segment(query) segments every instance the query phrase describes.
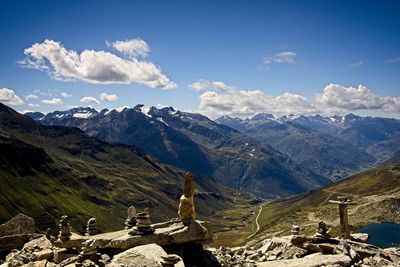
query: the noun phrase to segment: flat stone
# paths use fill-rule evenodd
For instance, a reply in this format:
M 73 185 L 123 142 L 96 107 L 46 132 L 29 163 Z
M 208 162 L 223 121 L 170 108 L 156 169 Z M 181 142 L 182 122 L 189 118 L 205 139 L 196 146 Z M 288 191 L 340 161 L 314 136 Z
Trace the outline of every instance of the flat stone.
M 32 257 L 35 261 L 50 260 L 53 258 L 54 254 L 53 250 L 51 249 L 44 249 L 42 250 L 33 252 L 32 255 Z
M 54 262 L 56 263 L 60 263 L 67 259 L 71 258 L 76 256 L 76 254 L 69 252 L 68 249 L 64 248 L 62 248 L 54 250 Z
M 100 249 L 118 249 L 125 250 L 134 247 L 154 243 L 161 246 L 172 245 L 187 243 L 199 243 L 204 244 L 212 242 L 212 233 L 211 226 L 208 222 L 198 221 L 192 221 L 190 225 L 185 225 L 181 222 L 171 222 L 164 227 L 156 228 L 154 233 L 143 235 L 129 235 L 130 229 L 123 230 L 91 236 L 83 236 L 73 233 L 70 240 L 63 242 L 57 240 L 54 244 L 58 247 L 69 248 L 81 248 L 83 242 L 89 239 L 95 239 Z
M 284 260 L 269 261 L 267 262 L 259 263 L 255 266 L 266 267 L 318 267 L 323 266 L 338 267 L 342 267 L 351 266 L 352 262 L 349 256 L 341 255 L 325 255 L 317 253 L 303 258 Z
M 355 234 L 351 234 L 351 239 L 358 242 L 366 243 L 369 237 L 370 236 L 366 233 L 353 233 Z

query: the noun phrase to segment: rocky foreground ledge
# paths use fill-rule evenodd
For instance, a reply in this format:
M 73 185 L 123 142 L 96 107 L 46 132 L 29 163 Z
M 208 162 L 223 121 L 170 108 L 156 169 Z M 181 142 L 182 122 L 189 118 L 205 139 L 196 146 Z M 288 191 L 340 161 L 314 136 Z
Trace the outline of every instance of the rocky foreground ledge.
M 329 227 L 322 221 L 317 224 L 315 236 L 300 235 L 301 226 L 292 225 L 292 235 L 272 238 L 240 247 L 230 248 L 221 247 L 217 249 L 205 246 L 213 242 L 213 233 L 209 223 L 197 220 L 193 198 L 194 194 L 194 179 L 189 172 L 186 177 L 178 212 L 179 217 L 163 223 L 152 224 L 148 209 L 137 213 L 133 206 L 128 207 L 124 230 L 106 233 L 98 233 L 96 218 L 89 219 L 85 235 L 71 232 L 68 216 L 62 216 L 59 225 L 59 233 L 56 238 L 47 231 L 45 235 L 34 233 L 35 227 L 33 219 L 21 213 L 0 227 L 0 252 L 6 252 L 5 262 L 0 262 L 0 267 L 28 266 L 37 267 L 69 266 L 149 267 L 231 267 L 251 267 L 255 266 L 290 267 L 347 266 L 400 266 L 400 247 L 383 249 L 367 244 L 368 234 L 356 234 L 350 235 L 347 218 L 347 207 L 351 202 L 343 198 L 338 200 L 341 228 L 341 238 L 334 238 L 329 235 Z
M 218 249 L 212 249 L 212 252 L 216 257 L 221 266 L 234 266 L 291 267 L 344 266 L 391 266 L 393 267 L 400 266 L 400 248 L 392 248 L 382 249 L 366 243 L 368 236 L 367 234 L 353 234 L 350 239 L 344 239 L 325 237 L 298 235 L 282 236 L 264 240 L 252 246 L 247 246 L 232 248 L 228 248 L 222 247 Z

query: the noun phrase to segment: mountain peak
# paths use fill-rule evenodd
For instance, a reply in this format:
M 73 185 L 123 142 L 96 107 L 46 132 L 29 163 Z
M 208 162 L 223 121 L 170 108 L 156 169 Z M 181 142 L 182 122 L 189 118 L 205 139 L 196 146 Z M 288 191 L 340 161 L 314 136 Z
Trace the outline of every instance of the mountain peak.
M 249 120 L 253 121 L 257 120 L 257 121 L 274 120 L 275 118 L 272 114 L 266 113 L 259 113 L 257 114 Z

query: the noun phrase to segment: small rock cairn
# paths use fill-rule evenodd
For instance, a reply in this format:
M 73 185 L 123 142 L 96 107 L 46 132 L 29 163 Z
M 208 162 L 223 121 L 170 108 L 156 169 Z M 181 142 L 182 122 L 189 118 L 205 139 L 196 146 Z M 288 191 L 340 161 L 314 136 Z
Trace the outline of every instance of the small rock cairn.
M 154 232 L 154 230 L 151 224 L 149 212 L 147 209 L 145 211 L 137 213 L 136 218 L 136 227 L 133 227 L 131 231 L 128 233 L 131 235 L 139 235 L 150 234 Z
M 71 230 L 69 222 L 69 219 L 67 215 L 63 215 L 65 216 L 62 216 L 59 225 L 60 230 L 59 233 L 59 239 L 63 242 L 70 240 L 71 235 Z
M 97 226 L 97 222 L 95 218 L 90 218 L 87 223 L 86 234 L 84 235 L 89 236 L 96 235 L 98 233 Z
M 331 237 L 328 233 L 330 229 L 328 228 L 327 224 L 322 221 L 320 221 L 317 226 L 316 231 L 316 232 L 315 236 L 318 237 L 325 238 L 329 238 Z

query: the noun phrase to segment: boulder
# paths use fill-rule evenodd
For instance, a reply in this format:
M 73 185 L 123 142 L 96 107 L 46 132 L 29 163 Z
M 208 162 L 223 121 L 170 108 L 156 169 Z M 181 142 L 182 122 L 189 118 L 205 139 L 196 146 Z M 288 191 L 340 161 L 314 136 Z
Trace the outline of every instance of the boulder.
M 163 248 L 156 244 L 149 244 L 135 247 L 127 250 L 119 254 L 115 255 L 111 263 L 111 264 L 115 264 L 119 266 L 130 267 L 148 267 L 146 266 L 162 267 L 161 261 L 163 261 L 162 257 L 168 255 Z
M 25 251 L 32 251 L 36 249 L 48 249 L 52 248 L 53 245 L 52 244 L 45 236 L 41 236 L 41 237 L 34 239 L 24 244 L 23 249 Z
M 351 240 L 358 241 L 356 242 L 366 243 L 369 237 L 370 236 L 366 233 L 353 233 L 355 234 L 351 234 Z
M 25 243 L 35 238 L 41 237 L 39 235 L 34 233 L 35 229 L 35 225 L 34 220 L 30 217 L 20 213 L 5 223 L 0 225 L 0 250 L 21 249 Z
M 8 221 L 0 225 L 0 237 L 8 236 L 13 235 L 29 234 L 33 234 L 35 231 L 35 224 L 34 219 L 28 216 L 21 213 L 20 213 Z
M 19 234 L 4 236 L 0 237 L 0 251 L 3 250 L 5 251 L 13 249 L 21 249 L 24 245 L 26 243 L 33 239 L 35 239 L 41 236 L 42 235 L 36 234 L 31 234 L 25 233 L 27 234 Z
M 69 250 L 65 248 L 61 248 L 54 250 L 54 262 L 56 263 L 60 263 L 67 259 L 74 257 L 77 255 L 77 252 L 74 252 Z

